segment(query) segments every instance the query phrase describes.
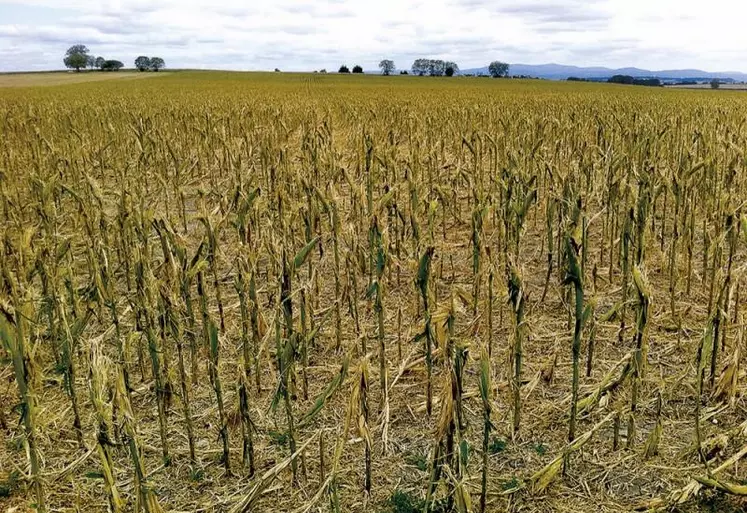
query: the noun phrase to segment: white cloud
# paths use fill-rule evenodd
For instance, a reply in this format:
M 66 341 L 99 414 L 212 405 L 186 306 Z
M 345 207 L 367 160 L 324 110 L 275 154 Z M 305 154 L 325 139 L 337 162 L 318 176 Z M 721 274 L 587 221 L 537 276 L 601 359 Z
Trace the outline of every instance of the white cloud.
M 653 68 L 698 67 L 708 69 L 745 69 L 741 56 L 747 54 L 747 34 L 741 27 L 747 7 L 736 0 L 620 0 L 379 0 L 267 0 L 263 2 L 239 0 L 112 0 L 96 2 L 77 0 L 39 0 L 0 2 L 0 70 L 61 68 L 63 51 L 71 44 L 86 43 L 94 54 L 119 59 L 129 65 L 140 54 L 163 56 L 169 66 L 238 69 L 333 69 L 343 62 L 374 68 L 381 57 L 393 58 L 402 69 L 418 57 L 437 57 L 457 61 L 462 68 L 481 66 L 493 59 L 529 63 L 557 62 L 580 65 L 635 66 Z

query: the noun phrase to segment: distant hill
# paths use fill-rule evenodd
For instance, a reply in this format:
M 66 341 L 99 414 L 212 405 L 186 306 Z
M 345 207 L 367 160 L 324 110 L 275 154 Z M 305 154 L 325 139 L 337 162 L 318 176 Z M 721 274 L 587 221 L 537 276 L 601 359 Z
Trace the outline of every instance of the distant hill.
M 564 80 L 571 76 L 586 79 L 605 79 L 615 75 L 627 75 L 639 78 L 655 77 L 666 80 L 705 79 L 715 78 L 724 79 L 732 79 L 736 81 L 747 81 L 747 74 L 740 72 L 711 72 L 695 69 L 667 70 L 649 70 L 632 67 L 615 69 L 603 67 L 583 67 L 554 64 L 531 65 L 523 64 L 510 64 L 510 75 L 522 75 L 555 80 Z M 461 70 L 461 74 L 489 74 L 487 65 L 486 67 Z

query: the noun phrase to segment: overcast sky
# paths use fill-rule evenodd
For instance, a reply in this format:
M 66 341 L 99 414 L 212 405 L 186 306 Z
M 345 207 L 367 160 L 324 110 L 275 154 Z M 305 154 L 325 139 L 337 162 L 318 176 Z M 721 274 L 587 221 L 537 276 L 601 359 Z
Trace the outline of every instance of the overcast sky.
M 635 66 L 651 69 L 698 68 L 710 71 L 747 71 L 747 3 L 743 0 L 307 0 L 39 0 L 0 2 L 0 71 L 62 69 L 62 55 L 74 43 L 86 44 L 93 54 L 123 61 L 128 67 L 139 54 L 162 56 L 170 67 L 211 68 L 246 70 L 280 69 L 287 70 L 335 69 L 342 63 L 373 69 L 382 58 L 392 58 L 399 68 L 408 68 L 417 56 L 456 61 L 462 69 L 483 66 L 492 60 L 531 64 L 554 63 L 578 65 Z

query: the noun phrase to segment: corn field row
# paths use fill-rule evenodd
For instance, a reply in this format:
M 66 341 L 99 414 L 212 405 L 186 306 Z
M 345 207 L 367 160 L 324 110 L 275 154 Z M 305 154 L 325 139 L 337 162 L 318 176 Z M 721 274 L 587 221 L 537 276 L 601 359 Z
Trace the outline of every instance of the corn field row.
M 395 85 L 375 77 L 358 78 L 178 73 L 136 82 L 0 90 L 0 338 L 0 433 L 0 503 L 50 511 L 282 511 L 506 511 L 671 509 L 697 510 L 709 501 L 722 511 L 744 507 L 745 475 L 738 462 L 747 451 L 743 357 L 747 170 L 744 96 L 664 90 L 644 91 L 596 85 L 403 79 Z

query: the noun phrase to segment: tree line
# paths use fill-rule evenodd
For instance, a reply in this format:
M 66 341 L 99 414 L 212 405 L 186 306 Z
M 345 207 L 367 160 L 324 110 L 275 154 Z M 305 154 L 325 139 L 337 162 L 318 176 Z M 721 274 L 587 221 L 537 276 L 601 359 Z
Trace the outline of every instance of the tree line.
M 421 58 L 415 60 L 412 65 L 410 70 L 414 75 L 423 76 L 446 76 L 450 77 L 459 73 L 459 66 L 455 62 L 432 59 Z M 488 69 L 489 75 L 495 78 L 508 77 L 509 73 L 509 64 L 499 61 L 494 61 L 489 64 Z M 388 76 L 395 72 L 397 68 L 394 62 L 388 59 L 385 59 L 379 62 L 379 67 L 383 75 Z M 403 70 L 400 74 L 408 74 L 408 70 Z
M 608 79 L 608 83 L 612 83 L 629 85 L 633 85 L 653 87 L 659 87 L 662 85 L 660 80 L 657 78 L 636 78 L 631 76 L 625 75 L 615 75 Z
M 441 59 L 427 59 L 421 58 L 414 61 L 411 68 L 412 73 L 419 76 L 452 76 L 460 71 L 457 64 L 453 62 L 440 60 Z
M 156 72 L 165 67 L 165 62 L 161 57 L 156 57 L 138 56 L 135 60 L 134 64 L 137 69 L 142 72 L 147 71 L 154 71 Z
M 125 66 L 120 60 L 106 59 L 100 56 L 94 57 L 86 46 L 81 44 L 72 45 L 66 52 L 63 61 L 66 67 L 78 71 L 85 68 L 96 69 L 103 71 L 117 71 Z M 444 76 L 450 77 L 460 72 L 458 64 L 454 62 L 439 59 L 419 58 L 414 61 L 410 69 L 411 74 L 422 76 L 431 76 L 435 77 Z M 152 57 L 141 55 L 134 60 L 134 67 L 139 71 L 158 71 L 165 68 L 165 60 L 159 57 Z M 494 61 L 489 64 L 488 69 L 490 76 L 497 78 L 509 76 L 509 64 L 499 61 Z M 385 59 L 378 64 L 382 74 L 388 76 L 395 72 L 397 68 L 393 60 Z M 360 74 L 365 72 L 360 65 L 353 66 L 352 70 L 344 63 L 338 70 L 338 73 L 345 74 L 349 73 Z M 409 74 L 408 70 L 402 70 L 399 74 Z
M 77 44 L 68 48 L 63 59 L 64 65 L 68 68 L 77 71 L 88 68 L 92 70 L 97 69 L 103 71 L 118 71 L 125 66 L 121 61 L 113 59 L 106 59 L 101 56 L 93 56 L 85 45 L 81 44 Z M 138 56 L 135 60 L 134 66 L 140 71 L 158 71 L 165 67 L 165 60 L 159 57 Z
M 77 44 L 72 46 L 67 50 L 63 60 L 64 64 L 67 68 L 79 71 L 86 68 L 97 69 L 104 71 L 117 71 L 125 65 L 121 61 L 110 59 L 106 59 L 100 56 L 96 57 L 90 54 L 89 50 L 85 45 Z
M 415 60 L 409 70 L 401 70 L 400 75 L 407 75 L 411 73 L 418 76 L 431 76 L 435 77 L 444 76 L 450 77 L 460 72 L 458 64 L 454 62 L 435 59 L 420 58 Z M 509 76 L 509 64 L 499 61 L 494 61 L 489 64 L 488 69 L 490 76 L 496 78 Z M 378 67 L 383 75 L 387 76 L 391 75 L 397 71 L 397 67 L 393 60 L 388 59 L 384 59 L 379 62 Z M 345 74 L 351 73 L 351 70 L 345 63 L 338 68 L 338 73 Z M 360 65 L 355 65 L 352 69 L 352 73 L 363 73 L 364 71 Z M 326 70 L 321 70 L 320 73 L 326 73 Z
M 339 67 L 338 73 L 346 74 L 351 72 L 347 65 L 344 64 Z M 358 74 L 362 74 L 363 72 L 363 68 L 359 65 L 355 65 L 352 69 L 352 73 Z

